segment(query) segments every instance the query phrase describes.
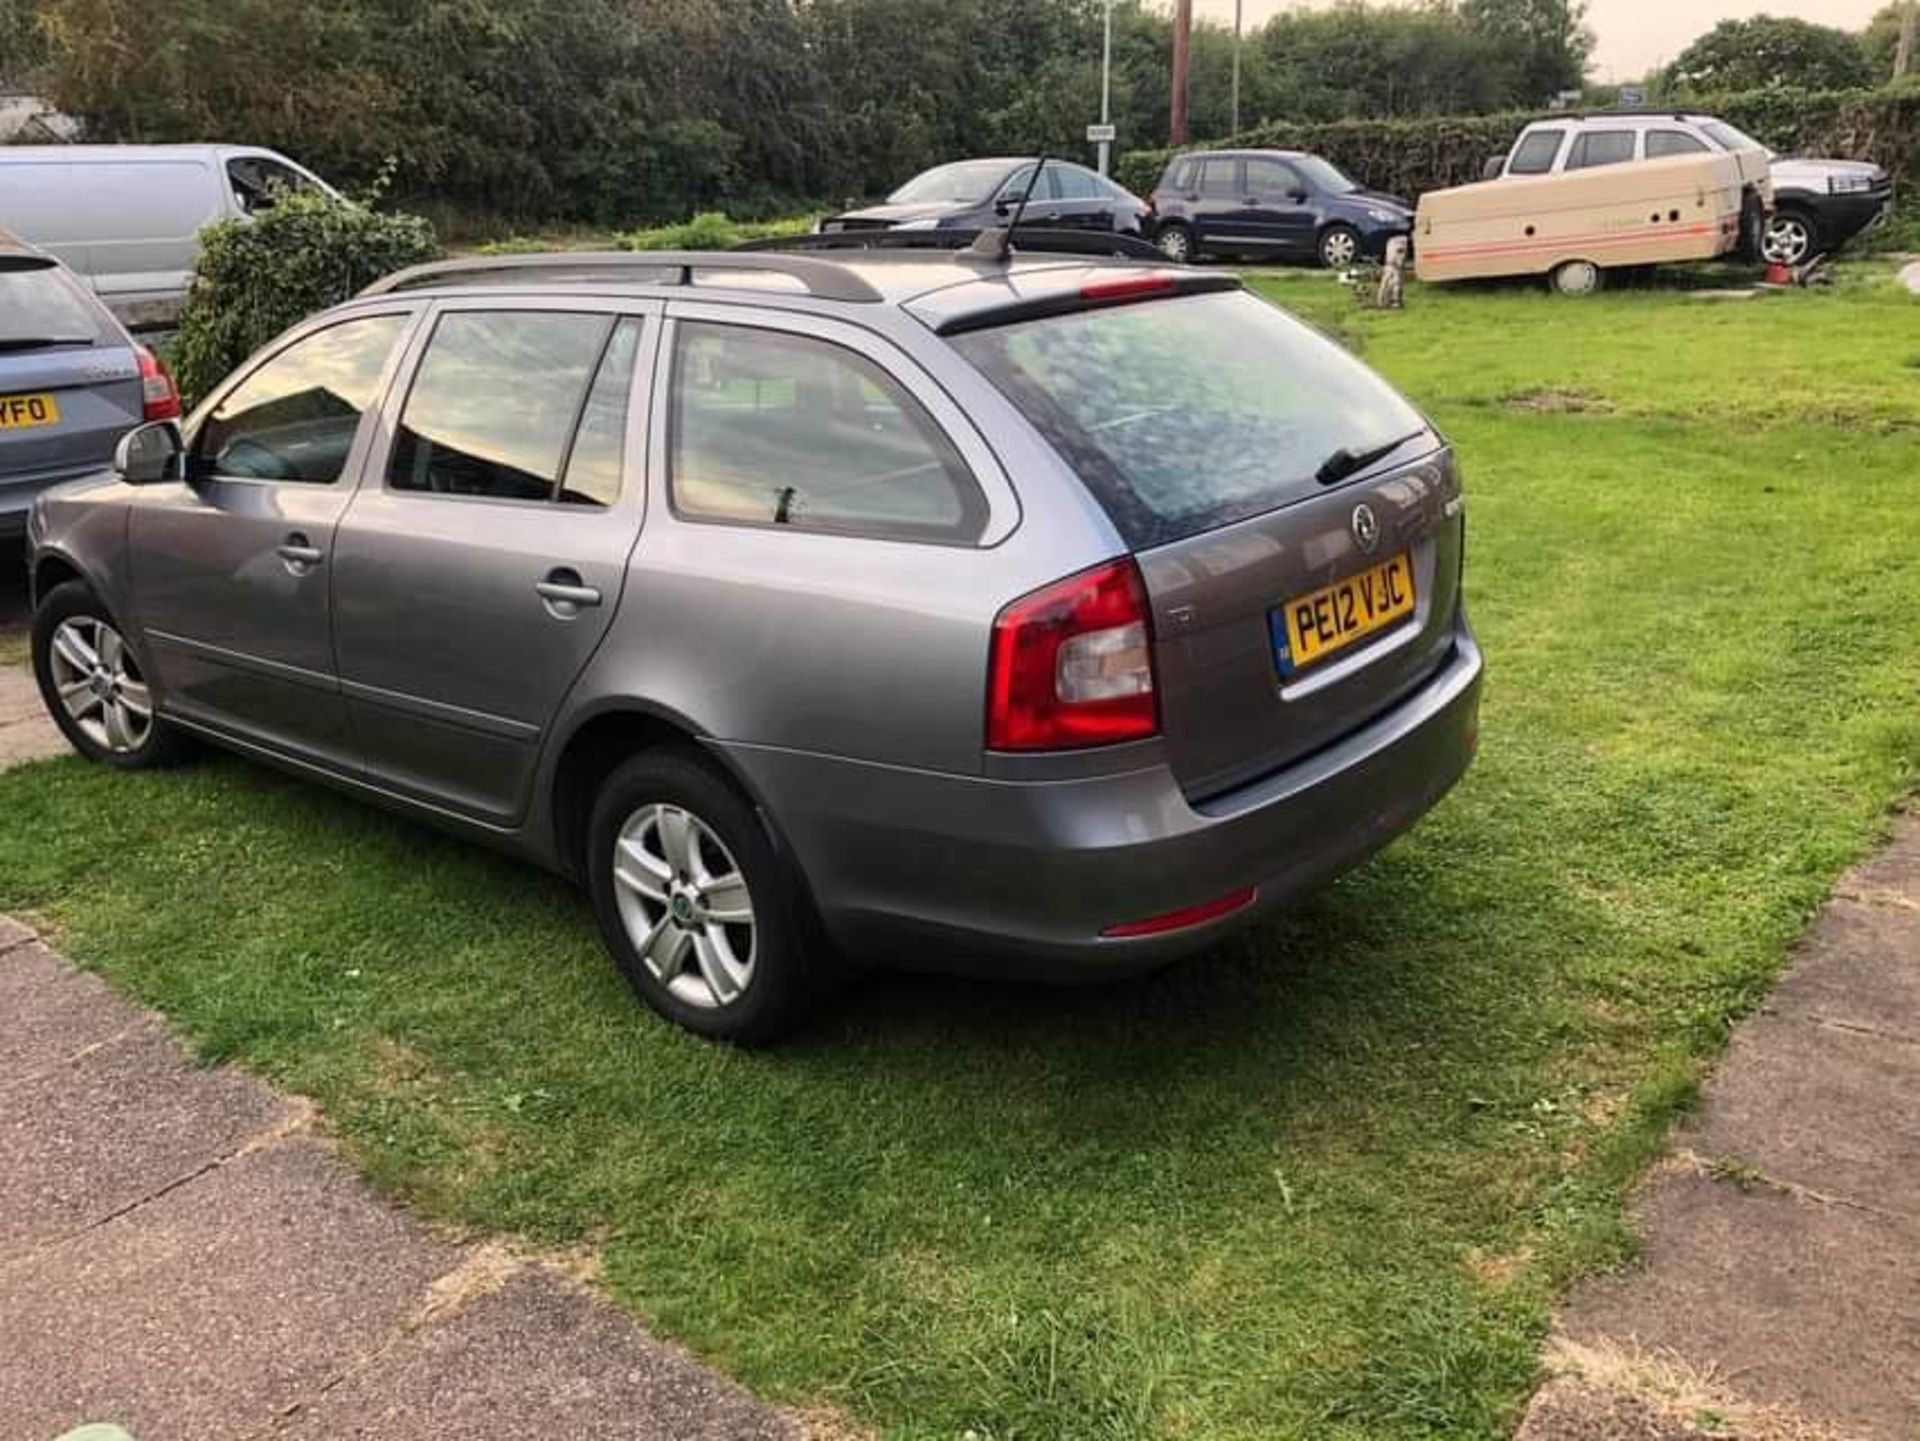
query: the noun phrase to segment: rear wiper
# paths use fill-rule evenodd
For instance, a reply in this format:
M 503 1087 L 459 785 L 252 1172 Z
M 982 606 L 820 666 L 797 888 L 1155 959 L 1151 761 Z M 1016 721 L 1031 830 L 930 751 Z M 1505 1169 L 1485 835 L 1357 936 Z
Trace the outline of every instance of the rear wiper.
M 75 346 L 87 346 L 94 343 L 91 338 L 57 337 L 0 337 L 0 352 Z
M 1344 447 L 1337 449 L 1323 461 L 1315 474 L 1315 480 L 1322 486 L 1331 485 L 1373 464 L 1426 433 L 1424 429 L 1407 434 L 1374 448 L 1356 453 Z

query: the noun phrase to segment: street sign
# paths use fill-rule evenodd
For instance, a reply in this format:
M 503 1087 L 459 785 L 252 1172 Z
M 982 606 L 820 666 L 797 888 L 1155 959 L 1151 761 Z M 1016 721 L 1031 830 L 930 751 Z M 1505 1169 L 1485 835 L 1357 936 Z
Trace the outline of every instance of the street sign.
M 1643 88 L 1629 86 L 1620 86 L 1618 93 L 1618 103 L 1623 106 L 1639 106 L 1646 104 L 1646 95 Z
M 1087 127 L 1086 134 L 1086 142 L 1096 144 L 1113 142 L 1116 138 L 1116 126 L 1112 124 L 1092 124 Z

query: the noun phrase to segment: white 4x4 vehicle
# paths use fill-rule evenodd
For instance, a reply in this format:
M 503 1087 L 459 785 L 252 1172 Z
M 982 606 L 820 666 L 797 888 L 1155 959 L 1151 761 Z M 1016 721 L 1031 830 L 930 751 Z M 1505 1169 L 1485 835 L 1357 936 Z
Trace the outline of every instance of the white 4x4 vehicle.
M 1763 226 L 1758 213 L 1743 218 L 1745 249 L 1767 260 L 1796 266 L 1818 252 L 1834 250 L 1890 211 L 1893 195 L 1892 179 L 1883 168 L 1866 162 L 1780 157 L 1735 127 L 1708 115 L 1648 110 L 1552 117 L 1528 124 L 1507 154 L 1488 160 L 1485 179 L 1551 174 L 1626 161 L 1690 154 L 1760 150 L 1768 157 L 1773 195 Z

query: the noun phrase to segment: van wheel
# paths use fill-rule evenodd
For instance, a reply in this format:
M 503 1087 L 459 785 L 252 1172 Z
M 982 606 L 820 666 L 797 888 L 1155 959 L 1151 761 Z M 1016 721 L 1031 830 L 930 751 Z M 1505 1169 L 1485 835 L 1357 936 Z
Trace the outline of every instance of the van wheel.
M 1356 229 L 1344 224 L 1333 224 L 1321 233 L 1317 247 L 1317 256 L 1321 267 L 1329 269 L 1343 269 L 1355 263 L 1361 252 L 1361 239 Z
M 649 1007 L 680 1026 L 705 1036 L 745 1044 L 773 1041 L 797 1020 L 805 998 L 802 911 L 799 892 L 753 807 L 728 780 L 688 750 L 665 749 L 642 753 L 618 767 L 601 787 L 588 828 L 589 886 L 604 940 L 629 984 Z
M 179 763 L 191 751 L 190 741 L 158 715 L 146 677 L 113 618 L 85 584 L 76 580 L 57 585 L 42 600 L 33 619 L 31 650 L 36 679 L 47 710 L 74 749 L 85 758 L 125 769 L 157 768 Z
M 1556 293 L 1568 296 L 1582 296 L 1598 292 L 1603 287 L 1603 271 L 1594 263 L 1587 260 L 1571 260 L 1562 263 L 1551 272 L 1548 282 Z
M 1183 264 L 1191 263 L 1195 257 L 1194 239 L 1190 228 L 1183 223 L 1175 221 L 1162 225 L 1156 235 L 1155 244 L 1162 255 L 1172 262 Z

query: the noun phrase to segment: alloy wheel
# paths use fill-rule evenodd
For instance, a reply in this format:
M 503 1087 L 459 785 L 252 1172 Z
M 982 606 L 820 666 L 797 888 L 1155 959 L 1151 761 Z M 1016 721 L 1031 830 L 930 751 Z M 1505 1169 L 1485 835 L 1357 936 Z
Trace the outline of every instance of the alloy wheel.
M 1171 225 L 1162 230 L 1156 240 L 1157 247 L 1165 258 L 1178 263 L 1187 263 L 1191 257 L 1191 240 L 1185 229 L 1177 225 Z
M 1320 247 L 1320 254 L 1323 265 L 1330 269 L 1344 268 L 1354 263 L 1358 256 L 1359 248 L 1358 238 L 1350 230 L 1336 229 L 1324 235 Z
M 676 805 L 653 802 L 634 811 L 616 837 L 613 871 L 616 903 L 626 932 L 643 965 L 675 998 L 693 1007 L 716 1009 L 734 1003 L 753 983 L 757 932 L 753 898 L 742 870 L 717 833 L 694 813 Z
M 1772 263 L 1795 266 L 1804 261 L 1813 248 L 1813 238 L 1807 222 L 1797 215 L 1776 214 L 1767 221 L 1762 250 L 1763 258 Z
M 94 616 L 76 615 L 62 622 L 53 633 L 49 657 L 52 679 L 60 702 L 70 720 L 92 743 L 113 754 L 129 754 L 142 749 L 154 726 L 151 694 L 121 635 L 110 624 Z

